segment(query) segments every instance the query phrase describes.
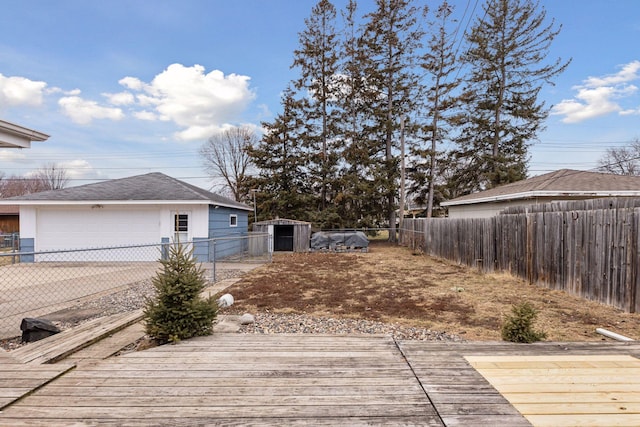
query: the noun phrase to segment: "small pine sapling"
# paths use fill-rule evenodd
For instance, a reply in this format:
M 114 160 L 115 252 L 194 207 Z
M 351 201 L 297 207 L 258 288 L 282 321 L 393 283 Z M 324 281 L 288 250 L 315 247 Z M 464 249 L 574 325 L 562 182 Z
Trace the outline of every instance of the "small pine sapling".
M 542 331 L 534 331 L 533 324 L 538 314 L 536 309 L 528 302 L 523 302 L 512 307 L 512 312 L 511 316 L 507 316 L 502 326 L 502 340 L 518 343 L 531 343 L 546 339 L 546 333 Z
M 161 343 L 174 342 L 197 336 L 210 335 L 213 331 L 213 323 L 217 315 L 217 304 L 214 298 L 204 298 L 200 296 L 206 285 L 205 273 L 193 257 L 193 251 L 188 251 L 184 245 L 178 243 L 170 246 L 166 259 L 161 259 L 162 268 L 156 274 L 152 281 L 156 291 L 155 297 L 148 300 L 144 312 L 144 316 L 146 333 L 153 339 Z

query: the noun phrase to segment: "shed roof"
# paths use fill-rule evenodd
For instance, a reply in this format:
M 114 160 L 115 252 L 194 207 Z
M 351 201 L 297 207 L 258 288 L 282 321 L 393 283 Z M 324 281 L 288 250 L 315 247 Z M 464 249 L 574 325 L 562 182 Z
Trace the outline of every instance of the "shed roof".
M 301 221 L 297 220 L 280 218 L 275 219 L 256 222 L 255 221 L 254 225 L 311 225 L 311 223 L 309 222 Z
M 201 202 L 245 210 L 253 210 L 249 206 L 226 197 L 205 190 L 161 173 L 156 172 L 141 175 L 89 184 L 57 190 L 53 190 L 29 194 L 0 200 L 0 204 L 16 204 L 20 205 L 41 204 L 57 204 L 89 202 L 165 202 Z
M 463 196 L 441 203 L 442 206 L 450 206 L 502 201 L 527 199 L 539 197 L 625 197 L 640 196 L 640 177 L 636 176 L 620 175 L 596 172 L 563 169 L 513 183 L 504 185 L 488 190 Z

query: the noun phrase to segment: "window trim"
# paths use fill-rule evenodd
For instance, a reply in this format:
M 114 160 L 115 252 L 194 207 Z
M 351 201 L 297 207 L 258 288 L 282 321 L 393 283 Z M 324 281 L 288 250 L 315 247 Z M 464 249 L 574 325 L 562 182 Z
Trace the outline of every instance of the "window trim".
M 172 233 L 174 242 L 186 243 L 190 240 L 191 236 L 191 223 L 192 219 L 190 211 L 172 211 L 172 229 L 173 233 Z M 186 222 L 184 224 L 180 224 L 181 220 L 180 216 L 187 217 L 182 219 Z M 180 234 L 187 239 L 183 242 L 180 238 Z
M 238 223 L 237 214 L 230 214 L 229 217 L 229 227 L 237 227 L 238 225 Z

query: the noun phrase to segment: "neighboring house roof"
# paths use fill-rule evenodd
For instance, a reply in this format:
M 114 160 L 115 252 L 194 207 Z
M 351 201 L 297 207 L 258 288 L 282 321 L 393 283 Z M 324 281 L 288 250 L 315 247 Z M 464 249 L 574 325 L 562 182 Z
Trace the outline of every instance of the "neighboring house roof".
M 62 189 L 34 193 L 0 200 L 0 204 L 38 205 L 43 204 L 59 204 L 67 202 L 74 204 L 94 203 L 107 204 L 120 204 L 124 202 L 146 204 L 150 202 L 159 203 L 157 202 L 204 203 L 250 211 L 254 209 L 247 205 L 205 190 L 161 173 L 149 173 L 147 174 Z
M 48 139 L 49 135 L 11 123 L 6 121 L 0 120 L 0 148 L 30 148 L 32 141 L 44 141 Z
M 504 185 L 488 190 L 463 196 L 441 203 L 441 206 L 448 206 L 528 199 L 542 197 L 621 197 L 640 196 L 640 176 L 621 175 L 565 169 L 556 171 L 513 183 Z

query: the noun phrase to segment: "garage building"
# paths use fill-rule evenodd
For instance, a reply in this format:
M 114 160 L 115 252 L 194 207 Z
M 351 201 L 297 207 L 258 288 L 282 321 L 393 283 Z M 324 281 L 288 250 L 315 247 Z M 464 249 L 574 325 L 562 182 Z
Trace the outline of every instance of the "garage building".
M 160 173 L 150 173 L 142 175 L 68 188 L 37 193 L 0 200 L 0 205 L 18 205 L 20 210 L 20 238 L 21 252 L 58 251 L 72 249 L 168 243 L 194 241 L 194 254 L 202 261 L 210 260 L 208 239 L 246 235 L 248 231 L 248 213 L 252 211 L 251 207 Z M 137 259 L 131 259 L 131 253 L 120 255 L 127 261 L 157 261 L 157 254 L 140 251 Z M 81 254 L 74 253 L 73 260 L 83 260 Z M 113 256 L 111 260 L 120 260 L 117 255 Z M 90 251 L 84 257 L 90 257 Z

